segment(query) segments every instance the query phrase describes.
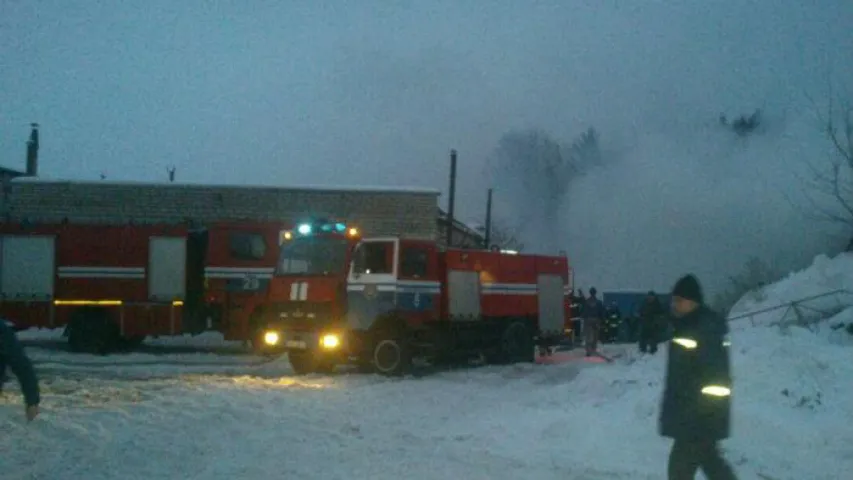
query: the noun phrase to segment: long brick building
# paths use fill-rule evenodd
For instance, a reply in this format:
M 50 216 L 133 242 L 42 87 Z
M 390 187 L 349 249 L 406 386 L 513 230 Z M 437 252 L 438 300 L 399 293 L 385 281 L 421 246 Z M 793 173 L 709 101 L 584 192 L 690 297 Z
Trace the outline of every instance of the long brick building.
M 2 187 L 0 198 L 0 222 L 130 223 L 173 223 L 184 222 L 200 225 L 213 221 L 280 221 L 284 223 L 294 223 L 309 217 L 324 217 L 340 219 L 359 225 L 368 236 L 394 235 L 435 240 L 444 245 L 447 216 L 437 205 L 439 191 L 431 189 L 377 188 L 368 189 L 348 188 L 272 187 L 100 181 L 47 180 L 38 177 L 38 126 L 34 124 L 28 144 L 26 173 L 0 167 L 0 183 Z M 460 222 L 453 221 L 454 246 L 478 248 L 484 240 L 477 232 Z

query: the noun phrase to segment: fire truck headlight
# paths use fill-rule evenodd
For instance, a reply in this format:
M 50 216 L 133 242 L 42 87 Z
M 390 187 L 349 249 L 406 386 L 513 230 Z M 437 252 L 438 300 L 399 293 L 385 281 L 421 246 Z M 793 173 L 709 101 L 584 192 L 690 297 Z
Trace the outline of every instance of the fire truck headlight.
M 271 331 L 266 331 L 263 338 L 265 344 L 272 346 L 277 345 L 280 341 L 280 336 L 277 332 Z
M 298 232 L 302 235 L 308 235 L 310 234 L 312 229 L 310 224 L 302 224 L 298 226 Z
M 334 334 L 326 334 L 321 337 L 320 342 L 321 346 L 326 349 L 334 349 L 340 346 L 341 341 L 339 336 Z

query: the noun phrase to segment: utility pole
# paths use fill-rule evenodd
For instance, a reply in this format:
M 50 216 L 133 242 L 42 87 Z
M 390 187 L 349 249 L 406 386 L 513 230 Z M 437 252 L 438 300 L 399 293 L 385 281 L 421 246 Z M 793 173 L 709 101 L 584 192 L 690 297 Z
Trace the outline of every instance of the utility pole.
M 493 188 L 488 189 L 487 197 L 486 216 L 485 221 L 484 244 L 484 249 L 488 250 L 490 249 L 491 231 L 491 220 L 492 202 Z
M 27 143 L 26 166 L 26 176 L 33 177 L 37 176 L 38 172 L 39 129 L 39 123 L 31 123 L 31 132 L 29 141 Z
M 455 149 L 451 149 L 450 181 L 447 217 L 446 238 L 447 246 L 449 249 L 452 245 L 452 241 L 454 222 L 455 196 L 456 171 L 457 169 L 457 153 Z

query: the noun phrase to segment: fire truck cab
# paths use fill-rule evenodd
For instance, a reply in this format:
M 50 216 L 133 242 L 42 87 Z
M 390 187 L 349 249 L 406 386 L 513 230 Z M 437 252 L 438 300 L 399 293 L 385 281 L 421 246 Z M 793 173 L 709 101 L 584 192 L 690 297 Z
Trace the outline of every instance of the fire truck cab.
M 356 238 L 352 236 L 348 245 L 340 236 L 322 237 L 294 236 L 293 245 L 283 244 L 278 270 L 282 280 L 273 280 L 259 335 L 268 348 L 286 352 L 296 373 L 331 370 L 337 364 L 351 363 L 388 375 L 405 373 L 416 356 L 435 362 L 459 362 L 483 355 L 491 363 L 510 363 L 534 360 L 535 345 L 555 345 L 562 340 L 568 311 L 566 297 L 570 290 L 567 258 L 563 257 L 506 254 L 498 251 L 442 249 L 435 242 L 394 237 Z M 315 268 L 312 262 L 300 264 L 298 277 L 292 267 L 296 250 L 325 268 Z

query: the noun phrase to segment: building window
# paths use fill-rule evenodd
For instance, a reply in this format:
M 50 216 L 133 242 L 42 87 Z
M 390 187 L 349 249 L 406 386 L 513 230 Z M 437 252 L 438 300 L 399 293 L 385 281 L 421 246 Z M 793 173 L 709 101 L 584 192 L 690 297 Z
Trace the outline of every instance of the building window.
M 410 278 L 419 278 L 426 277 L 428 273 L 428 261 L 429 255 L 427 249 L 420 247 L 407 247 L 402 249 L 401 258 L 401 269 L 400 276 Z
M 244 260 L 261 260 L 265 258 L 267 247 L 266 242 L 263 235 L 257 233 L 241 232 L 231 232 L 229 235 L 229 244 L 230 256 L 235 259 Z

